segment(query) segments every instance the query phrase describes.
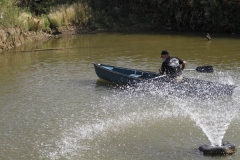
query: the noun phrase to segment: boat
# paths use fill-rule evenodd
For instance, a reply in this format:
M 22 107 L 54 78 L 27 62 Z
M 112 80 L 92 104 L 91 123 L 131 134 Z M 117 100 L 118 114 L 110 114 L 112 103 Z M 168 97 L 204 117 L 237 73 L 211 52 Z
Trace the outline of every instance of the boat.
M 232 95 L 234 90 L 238 86 L 234 85 L 224 84 L 213 82 L 192 78 L 184 77 L 181 82 L 173 82 L 172 79 L 165 75 L 160 75 L 154 72 L 140 70 L 120 67 L 113 66 L 111 65 L 101 64 L 93 62 L 96 74 L 101 79 L 119 84 L 126 85 L 132 85 L 139 86 L 139 84 L 145 84 L 144 87 L 154 84 L 157 88 L 165 90 L 168 89 L 169 92 L 178 94 L 180 93 L 185 95 L 194 96 L 211 96 Z M 204 67 L 197 68 L 198 72 L 203 72 Z M 210 70 L 208 65 L 206 72 L 211 72 L 214 70 Z

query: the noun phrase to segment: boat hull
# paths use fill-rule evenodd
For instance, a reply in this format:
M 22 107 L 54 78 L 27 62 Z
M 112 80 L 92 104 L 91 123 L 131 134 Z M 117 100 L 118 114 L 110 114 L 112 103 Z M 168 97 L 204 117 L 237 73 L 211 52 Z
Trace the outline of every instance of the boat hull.
M 163 90 L 167 90 L 169 94 L 176 94 L 180 95 L 181 94 L 191 96 L 195 96 L 204 97 L 213 96 L 232 95 L 234 90 L 237 86 L 233 85 L 223 84 L 207 81 L 191 78 L 183 78 L 182 82 L 176 83 L 178 82 L 173 82 L 171 79 L 166 76 L 161 76 L 153 72 L 132 69 L 126 68 L 117 67 L 103 64 L 93 63 L 95 68 L 96 74 L 97 74 L 99 78 L 112 82 L 120 84 L 129 84 L 133 86 L 139 86 L 147 88 L 145 89 L 152 87 L 148 85 L 154 85 L 158 88 Z
M 93 63 L 95 68 L 96 73 L 98 77 L 104 80 L 120 84 L 130 84 L 137 83 L 141 81 L 153 78 L 159 76 L 159 75 L 153 72 L 149 72 L 140 70 L 131 69 L 118 67 L 107 65 L 95 63 Z

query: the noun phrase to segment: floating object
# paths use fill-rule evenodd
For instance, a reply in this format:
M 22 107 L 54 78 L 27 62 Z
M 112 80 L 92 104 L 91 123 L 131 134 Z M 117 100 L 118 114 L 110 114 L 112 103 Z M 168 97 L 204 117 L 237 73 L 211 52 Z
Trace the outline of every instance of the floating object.
M 211 40 L 211 37 L 208 32 L 206 36 L 208 40 Z
M 226 141 L 222 143 L 222 146 L 216 146 L 208 145 L 206 144 L 199 147 L 199 149 L 202 153 L 203 152 L 204 155 L 208 155 L 217 156 L 226 155 L 235 153 L 237 149 L 236 146 L 237 145 L 232 144 L 227 141 Z
M 193 71 L 194 70 L 198 72 L 207 73 L 211 73 L 215 70 L 213 70 L 213 66 L 199 66 L 195 69 L 184 69 L 184 71 Z
M 173 83 L 172 79 L 165 75 L 160 75 L 154 72 L 145 71 L 133 69 L 119 67 L 108 65 L 103 64 L 99 64 L 94 62 L 93 64 L 95 68 L 95 71 L 99 78 L 103 79 L 104 80 L 124 85 L 129 84 L 133 85 L 141 83 L 150 83 L 150 84 L 154 83 L 154 85 L 160 89 L 170 89 L 173 94 L 181 94 L 191 96 L 203 97 L 206 96 L 213 96 L 232 95 L 234 90 L 237 86 L 233 85 L 223 84 L 207 81 L 193 78 L 188 78 L 184 77 L 181 82 L 177 83 Z M 200 71 L 204 71 L 204 67 L 205 66 L 201 66 L 199 70 Z M 213 71 L 211 66 L 210 68 L 212 72 Z M 168 87 L 170 88 L 165 88 Z

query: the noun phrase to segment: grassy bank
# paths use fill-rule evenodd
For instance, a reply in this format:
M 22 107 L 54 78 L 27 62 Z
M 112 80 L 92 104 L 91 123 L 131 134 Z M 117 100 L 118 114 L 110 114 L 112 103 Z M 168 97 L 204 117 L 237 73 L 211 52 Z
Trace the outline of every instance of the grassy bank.
M 202 0 L 195 1 L 191 0 L 182 1 L 170 0 L 146 0 L 142 1 L 134 0 L 129 1 L 103 0 L 50 0 L 46 1 L 40 0 L 1 0 L 0 5 L 0 18 L 0 23 L 5 27 L 16 26 L 32 31 L 42 31 L 49 32 L 53 29 L 57 29 L 64 26 L 94 26 L 101 26 L 104 28 L 114 30 L 127 30 L 129 29 L 134 31 L 153 30 L 163 30 L 161 29 L 184 31 L 200 31 L 217 32 L 240 33 L 240 0 L 222 0 L 218 1 L 214 0 L 210 1 Z
M 77 3 L 67 4 L 55 6 L 50 8 L 50 12 L 47 14 L 42 14 L 37 16 L 34 14 L 32 14 L 28 8 L 22 8 L 18 7 L 20 2 L 12 0 L 2 0 L 0 3 L 0 27 L 19 27 L 25 30 L 26 31 L 38 31 L 51 32 L 52 29 L 57 29 L 58 27 L 65 26 L 75 25 L 80 26 L 88 25 L 92 18 L 91 14 L 92 12 L 91 8 L 86 4 L 84 3 Z

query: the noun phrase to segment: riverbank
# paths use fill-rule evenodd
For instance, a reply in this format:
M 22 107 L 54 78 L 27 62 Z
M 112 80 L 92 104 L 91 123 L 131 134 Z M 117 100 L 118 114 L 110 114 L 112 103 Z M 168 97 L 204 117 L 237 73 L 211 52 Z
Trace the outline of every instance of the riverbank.
M 24 44 L 30 43 L 38 41 L 51 39 L 54 38 L 58 38 L 63 36 L 80 34 L 91 33 L 95 33 L 100 31 L 96 29 L 90 29 L 89 27 L 85 26 L 86 27 L 68 26 L 63 26 L 65 27 L 61 27 L 57 30 L 53 30 L 49 33 L 47 33 L 40 31 L 36 32 L 32 31 L 25 31 L 22 29 L 18 27 L 9 27 L 11 28 L 1 27 L 0 30 L 0 52 L 2 52 L 10 49 L 16 47 L 20 46 Z
M 64 36 L 80 34 L 85 34 L 87 33 L 92 34 L 102 32 L 125 32 L 130 33 L 135 32 L 150 31 L 154 31 L 151 27 L 147 25 L 143 25 L 139 24 L 139 25 L 130 26 L 126 27 L 118 28 L 120 27 L 112 28 L 110 29 L 97 27 L 92 25 L 78 26 L 68 25 L 70 26 L 62 26 L 57 28 L 59 29 L 53 29 L 47 33 L 42 31 L 26 31 L 23 29 L 19 27 L 6 27 L 0 26 L 0 52 L 16 47 L 20 46 L 24 44 L 42 40 L 46 40 L 54 38 L 58 38 Z M 170 30 L 165 28 L 162 28 L 157 31 L 162 30 Z
M 38 41 L 46 41 L 50 39 L 63 37 L 65 36 L 81 34 L 93 34 L 101 32 L 111 32 L 131 33 L 152 32 L 156 33 L 161 32 L 167 32 L 178 31 L 171 28 L 167 28 L 164 26 L 160 27 L 157 29 L 155 29 L 148 25 L 142 24 L 137 24 L 139 25 L 128 26 L 120 28 L 119 27 L 113 28 L 105 28 L 95 27 L 90 25 L 82 26 L 62 26 L 57 29 L 53 29 L 47 33 L 42 31 L 25 31 L 22 29 L 18 27 L 12 27 L 6 28 L 0 27 L 0 53 L 15 47 L 21 46 L 21 45 L 30 43 Z M 181 31 L 184 32 L 188 32 L 186 31 Z M 232 35 L 236 35 L 234 34 L 232 33 Z
M 17 27 L 13 27 L 7 28 L 4 27 L 0 28 L 0 52 L 16 47 L 20 46 L 24 44 L 41 40 L 47 39 L 51 37 L 51 35 L 43 32 L 23 31 L 25 30 L 22 29 Z

